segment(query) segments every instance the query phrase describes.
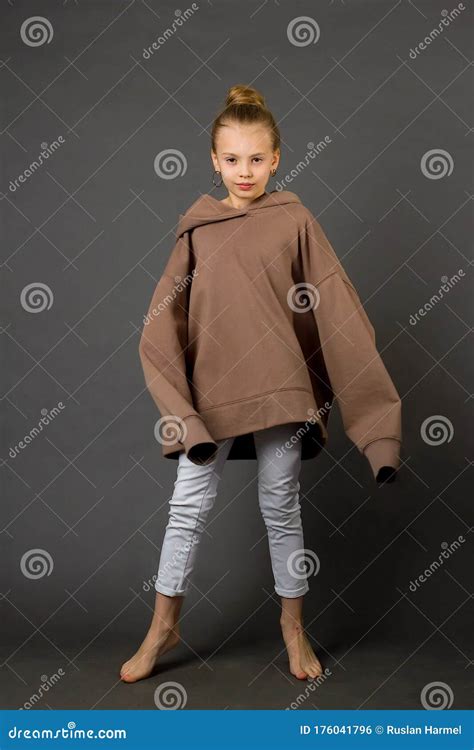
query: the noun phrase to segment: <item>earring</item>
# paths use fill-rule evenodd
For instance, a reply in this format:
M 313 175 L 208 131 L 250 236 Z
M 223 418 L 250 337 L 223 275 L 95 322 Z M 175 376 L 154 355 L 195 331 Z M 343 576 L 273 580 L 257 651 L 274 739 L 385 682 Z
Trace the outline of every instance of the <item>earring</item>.
M 222 178 L 221 176 L 221 181 L 218 183 L 217 184 L 214 180 L 214 178 L 216 174 L 221 175 L 220 171 L 218 170 L 214 170 L 212 181 L 212 184 L 215 186 L 221 186 L 222 184 Z
M 275 169 L 271 171 L 272 176 L 275 176 L 277 169 L 276 171 L 276 167 Z

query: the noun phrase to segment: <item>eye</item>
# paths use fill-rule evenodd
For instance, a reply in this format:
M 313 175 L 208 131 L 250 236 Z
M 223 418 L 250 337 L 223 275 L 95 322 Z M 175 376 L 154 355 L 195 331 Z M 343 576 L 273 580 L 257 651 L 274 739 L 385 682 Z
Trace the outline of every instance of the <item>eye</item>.
M 254 160 L 260 162 L 264 160 L 260 157 L 255 157 Z
M 235 158 L 233 157 L 229 157 L 224 160 L 227 162 L 234 162 L 235 160 Z

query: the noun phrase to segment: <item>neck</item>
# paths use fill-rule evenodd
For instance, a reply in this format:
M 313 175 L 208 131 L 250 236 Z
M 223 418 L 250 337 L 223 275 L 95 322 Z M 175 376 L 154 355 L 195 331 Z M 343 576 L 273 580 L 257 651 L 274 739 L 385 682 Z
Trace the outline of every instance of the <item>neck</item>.
M 227 205 L 237 209 L 241 209 L 245 208 L 252 203 L 266 194 L 265 188 L 260 194 L 251 198 L 245 199 L 246 198 L 237 197 L 230 193 L 227 198 L 220 201 L 226 205 Z

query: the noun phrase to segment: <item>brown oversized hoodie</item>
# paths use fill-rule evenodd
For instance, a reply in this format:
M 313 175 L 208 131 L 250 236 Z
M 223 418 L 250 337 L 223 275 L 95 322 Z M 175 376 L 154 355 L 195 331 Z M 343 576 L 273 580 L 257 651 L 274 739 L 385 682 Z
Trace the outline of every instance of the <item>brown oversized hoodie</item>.
M 208 194 L 200 196 L 179 219 L 176 242 L 152 297 L 140 340 L 139 353 L 147 386 L 161 414 L 156 431 L 165 457 L 176 459 L 183 450 L 194 464 L 208 463 L 215 457 L 218 439 L 235 437 L 228 459 L 256 459 L 253 432 L 278 424 L 295 422 L 295 435 L 301 439 L 302 459 L 314 458 L 326 444 L 329 413 L 334 399 L 338 402 L 346 434 L 361 454 L 366 456 L 377 481 L 393 480 L 400 463 L 401 425 L 401 400 L 376 348 L 375 333 L 357 293 L 317 220 L 293 191 L 267 191 L 240 210 L 227 205 Z

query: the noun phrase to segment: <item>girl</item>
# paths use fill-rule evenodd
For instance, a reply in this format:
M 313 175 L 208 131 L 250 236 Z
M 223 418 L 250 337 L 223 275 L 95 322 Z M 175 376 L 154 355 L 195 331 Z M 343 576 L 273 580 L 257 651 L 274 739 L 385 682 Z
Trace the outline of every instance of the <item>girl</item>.
M 179 614 L 189 587 L 205 522 L 215 499 L 220 476 L 226 459 L 256 459 L 258 463 L 258 501 L 267 530 L 276 593 L 281 597 L 280 627 L 288 653 L 290 672 L 299 679 L 314 678 L 323 672 L 303 627 L 303 598 L 309 587 L 301 566 L 306 556 L 299 503 L 299 473 L 302 460 L 316 457 L 328 440 L 327 423 L 333 400 L 337 399 L 347 435 L 369 463 L 377 483 L 393 482 L 400 464 L 401 401 L 376 348 L 374 330 L 361 304 L 356 291 L 315 217 L 292 191 L 265 191 L 270 175 L 274 176 L 280 160 L 280 133 L 262 95 L 253 88 L 239 85 L 231 87 L 224 108 L 213 123 L 210 152 L 216 174 L 229 193 L 222 201 L 209 194 L 202 195 L 180 216 L 175 245 L 153 295 L 138 349 L 147 386 L 162 415 L 155 430 L 164 457 L 179 461 L 156 583 L 155 611 L 148 633 L 136 654 L 122 666 L 120 677 L 129 683 L 150 675 L 159 657 L 179 642 Z

